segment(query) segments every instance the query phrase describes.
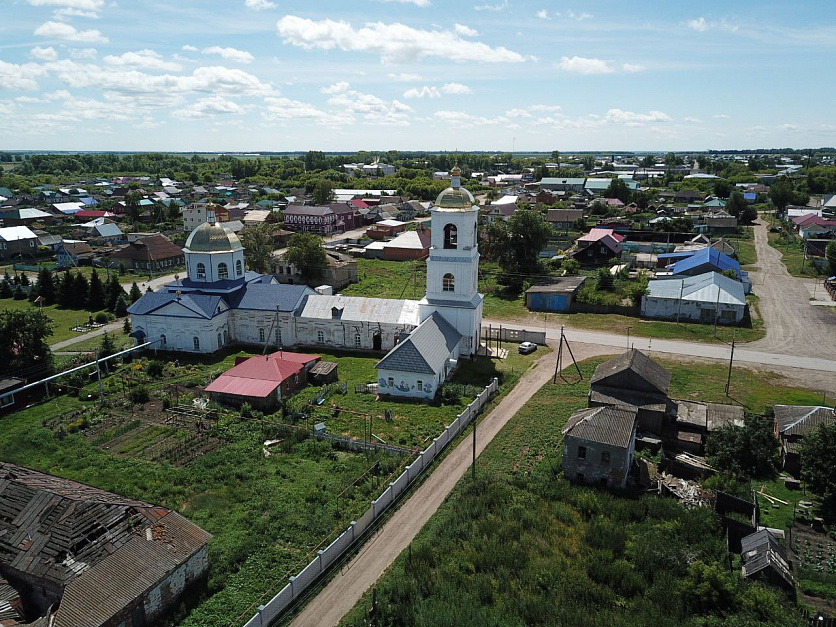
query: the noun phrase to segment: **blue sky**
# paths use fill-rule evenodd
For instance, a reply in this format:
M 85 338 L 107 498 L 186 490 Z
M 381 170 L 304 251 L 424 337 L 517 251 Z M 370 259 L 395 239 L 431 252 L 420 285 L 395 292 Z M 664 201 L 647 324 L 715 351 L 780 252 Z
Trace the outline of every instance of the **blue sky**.
M 836 17 L 831 0 L 788 3 L 769 0 L 727 2 L 603 1 L 595 3 L 513 0 L 355 0 L 347 1 L 247 0 L 0 0 L 0 149 L 211 151 L 370 150 L 697 150 L 717 148 L 836 146 L 836 102 L 832 67 L 836 45 Z

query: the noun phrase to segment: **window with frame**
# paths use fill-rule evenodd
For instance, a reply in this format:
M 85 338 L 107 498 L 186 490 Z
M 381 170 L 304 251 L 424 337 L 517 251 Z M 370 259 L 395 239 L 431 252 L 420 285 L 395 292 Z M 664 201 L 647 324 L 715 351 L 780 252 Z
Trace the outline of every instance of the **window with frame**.
M 240 260 L 236 260 L 236 276 L 242 276 L 243 272 L 243 269 L 241 260 L 239 259 Z
M 282 344 L 282 334 L 281 329 L 277 329 L 277 342 L 280 347 Z
M 422 391 L 423 389 L 423 384 L 422 380 L 418 380 L 416 384 L 416 386 L 418 391 Z
M 196 267 L 197 277 L 199 279 L 204 279 L 206 276 L 206 268 L 204 264 L 202 263 L 198 263 Z
M 577 455 L 578 459 L 586 459 L 586 456 L 587 450 L 585 446 L 578 446 Z
M 265 331 L 263 328 L 259 328 L 259 341 L 264 342 L 265 340 Z
M 601 463 L 604 464 L 609 464 L 611 460 L 611 452 L 609 451 L 602 451 L 601 454 Z
M 320 330 L 318 331 L 317 332 L 317 342 L 320 343 L 325 343 L 325 339 L 324 332 Z
M 455 289 L 455 279 L 453 274 L 448 273 L 443 276 L 442 283 L 442 290 L 446 292 L 453 292 Z
M 193 338 L 193 347 L 195 351 L 200 350 L 200 342 L 199 337 L 195 336 Z
M 713 320 L 715 313 L 714 309 L 708 308 L 700 308 L 700 320 Z
M 218 348 L 221 348 L 223 345 L 222 335 L 220 332 L 217 334 L 217 338 Z
M 354 340 L 355 348 L 361 348 L 362 346 L 362 338 L 360 334 L 356 334 Z
M 222 262 L 218 264 L 217 270 L 219 279 L 227 279 L 229 275 L 227 263 Z
M 161 346 L 166 346 L 167 344 L 167 338 L 165 334 L 161 334 L 160 339 Z
M 736 318 L 736 312 L 732 310 L 723 310 L 720 314 L 720 319 L 726 321 L 734 321 Z
M 391 388 L 394 387 L 394 378 L 392 377 L 388 377 L 387 382 L 387 386 Z
M 444 227 L 444 249 L 457 249 L 457 227 L 453 224 L 449 224 Z
M 14 404 L 14 394 L 9 394 L 4 396 L 0 396 L 0 407 L 6 407 Z

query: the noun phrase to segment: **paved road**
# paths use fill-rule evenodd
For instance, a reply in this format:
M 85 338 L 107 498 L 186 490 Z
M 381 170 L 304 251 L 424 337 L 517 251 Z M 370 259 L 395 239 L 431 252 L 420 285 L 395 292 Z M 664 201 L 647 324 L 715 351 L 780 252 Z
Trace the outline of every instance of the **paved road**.
M 466 437 L 432 472 L 422 485 L 407 499 L 353 560 L 339 572 L 323 590 L 306 605 L 305 609 L 290 623 L 294 627 L 324 627 L 337 625 L 341 619 L 408 545 L 445 499 L 462 476 L 469 470 L 472 457 L 472 440 Z M 542 357 L 521 379 L 515 388 L 485 417 L 479 421 L 477 429 L 477 456 L 535 392 L 553 376 L 554 353 Z M 602 347 L 586 346 L 576 349 L 576 358 L 582 359 L 610 351 Z
M 836 317 L 824 307 L 813 307 L 809 302 L 814 290 L 815 280 L 794 277 L 789 274 L 781 260 L 781 253 L 769 245 L 767 239 L 767 227 L 761 218 L 755 228 L 755 244 L 758 258 L 757 269 L 750 272 L 753 283 L 753 292 L 759 296 L 759 308 L 767 333 L 764 339 L 747 344 L 747 348 L 773 353 L 801 356 L 836 356 Z

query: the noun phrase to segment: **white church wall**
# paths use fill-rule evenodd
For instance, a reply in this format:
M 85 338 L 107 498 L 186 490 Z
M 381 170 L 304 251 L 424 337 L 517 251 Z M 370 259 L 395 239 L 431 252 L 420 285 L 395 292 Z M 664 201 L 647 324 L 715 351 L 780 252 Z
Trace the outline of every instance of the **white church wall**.
M 134 331 L 141 331 L 145 333 L 147 341 L 159 340 L 164 336 L 166 341 L 155 344 L 156 349 L 204 353 L 211 353 L 219 349 L 218 334 L 220 334 L 222 346 L 232 341 L 229 331 L 228 320 L 228 313 L 223 313 L 210 321 L 203 318 L 169 317 L 163 317 L 151 315 L 132 315 L 132 322 Z M 198 347 L 196 350 L 194 342 L 194 337 L 198 338 Z
M 378 393 L 393 396 L 416 398 L 433 399 L 443 381 L 441 373 L 431 374 L 418 374 L 379 369 L 378 374 Z

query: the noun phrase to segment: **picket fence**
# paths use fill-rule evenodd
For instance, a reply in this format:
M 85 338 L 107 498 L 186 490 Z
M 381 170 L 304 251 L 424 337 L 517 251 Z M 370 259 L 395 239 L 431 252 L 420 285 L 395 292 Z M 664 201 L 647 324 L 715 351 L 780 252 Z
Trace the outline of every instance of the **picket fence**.
M 317 556 L 295 576 L 289 578 L 288 584 L 266 604 L 259 607 L 257 612 L 243 627 L 268 627 L 296 599 L 303 595 L 309 586 L 359 540 L 365 532 L 386 510 L 422 473 L 445 448 L 452 441 L 467 427 L 498 387 L 498 381 L 495 377 L 491 382 L 465 410 L 423 451 L 415 459 L 395 481 L 391 482 L 388 486 L 359 519 L 351 522 L 347 530 L 338 537 L 325 549 L 317 551 Z

